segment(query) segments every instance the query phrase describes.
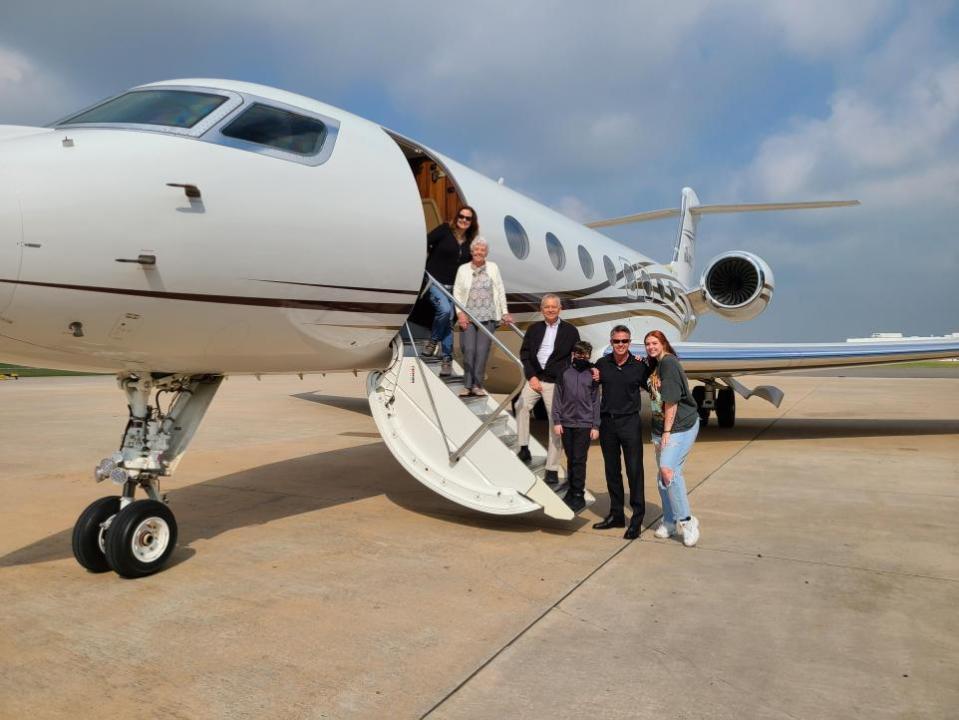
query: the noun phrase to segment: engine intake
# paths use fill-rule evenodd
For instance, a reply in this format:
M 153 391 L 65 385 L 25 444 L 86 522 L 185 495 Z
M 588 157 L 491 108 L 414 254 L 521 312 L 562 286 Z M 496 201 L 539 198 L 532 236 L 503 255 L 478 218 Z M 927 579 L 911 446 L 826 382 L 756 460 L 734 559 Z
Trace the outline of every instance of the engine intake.
M 773 274 L 767 263 L 757 256 L 744 251 L 734 251 L 720 255 L 709 262 L 702 274 L 700 287 L 690 293 L 694 307 L 698 312 L 711 311 L 735 322 L 742 322 L 758 316 L 769 305 L 774 289 Z

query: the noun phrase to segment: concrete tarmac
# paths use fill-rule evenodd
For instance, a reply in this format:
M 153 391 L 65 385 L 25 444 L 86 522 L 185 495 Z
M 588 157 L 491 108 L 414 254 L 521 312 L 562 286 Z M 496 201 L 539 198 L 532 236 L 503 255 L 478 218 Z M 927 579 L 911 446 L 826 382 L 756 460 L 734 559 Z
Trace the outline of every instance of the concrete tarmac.
M 0 382 L 0 718 L 503 718 L 955 718 L 959 713 L 959 380 L 766 377 L 787 392 L 782 408 L 740 399 L 736 429 L 704 428 L 686 467 L 692 507 L 702 524 L 702 540 L 693 550 L 646 533 L 636 543 L 590 527 L 608 505 L 599 446 L 591 447 L 587 483 L 599 502 L 570 525 L 536 515 L 500 518 L 476 514 L 433 494 L 404 472 L 383 445 L 367 411 L 362 376 L 231 378 L 225 383 L 175 477 L 164 484 L 180 527 L 180 543 L 167 570 L 139 581 L 86 573 L 72 559 L 69 532 L 83 506 L 116 488 L 93 483 L 92 467 L 115 448 L 127 416 L 124 400 L 110 377 L 42 378 Z M 646 451 L 648 526 L 660 515 L 651 452 Z

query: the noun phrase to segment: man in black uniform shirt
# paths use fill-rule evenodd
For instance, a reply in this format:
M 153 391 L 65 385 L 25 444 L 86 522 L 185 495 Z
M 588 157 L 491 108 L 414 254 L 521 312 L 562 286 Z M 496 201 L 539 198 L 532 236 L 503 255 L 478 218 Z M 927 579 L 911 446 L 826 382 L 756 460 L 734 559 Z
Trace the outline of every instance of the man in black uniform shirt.
M 620 456 L 625 463 L 629 486 L 632 515 L 624 538 L 633 540 L 639 536 L 645 511 L 644 478 L 640 410 L 641 404 L 640 389 L 645 388 L 649 374 L 649 367 L 630 353 L 631 332 L 626 326 L 618 325 L 611 330 L 610 342 L 613 353 L 600 359 L 596 364 L 602 389 L 600 439 L 610 503 L 609 514 L 600 522 L 593 525 L 595 529 L 621 528 L 626 526 L 624 509 L 625 501 Z

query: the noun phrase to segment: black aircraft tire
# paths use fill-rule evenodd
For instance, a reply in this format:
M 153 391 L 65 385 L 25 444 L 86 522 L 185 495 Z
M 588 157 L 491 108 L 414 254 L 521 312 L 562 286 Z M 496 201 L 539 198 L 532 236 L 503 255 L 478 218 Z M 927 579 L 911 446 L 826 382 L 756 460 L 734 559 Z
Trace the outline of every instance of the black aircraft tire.
M 699 385 L 692 388 L 692 396 L 697 405 L 697 409 L 700 419 L 700 424 L 703 428 L 708 425 L 711 412 L 710 409 L 702 407 L 705 400 L 705 386 Z
M 735 424 L 736 413 L 735 402 L 735 397 L 733 389 L 728 387 L 723 387 L 717 392 L 716 403 L 716 412 L 718 426 L 724 428 L 732 428 Z
M 74 557 L 80 565 L 92 573 L 103 573 L 111 569 L 103 548 L 101 548 L 101 524 L 118 513 L 120 506 L 120 499 L 117 495 L 98 499 L 89 505 L 80 515 L 73 529 L 72 536 L 72 549 Z
M 173 514 L 165 504 L 154 500 L 139 500 L 131 503 L 118 513 L 112 523 L 106 538 L 106 556 L 113 570 L 123 578 L 139 578 L 158 572 L 165 565 L 175 548 L 177 536 L 177 525 Z

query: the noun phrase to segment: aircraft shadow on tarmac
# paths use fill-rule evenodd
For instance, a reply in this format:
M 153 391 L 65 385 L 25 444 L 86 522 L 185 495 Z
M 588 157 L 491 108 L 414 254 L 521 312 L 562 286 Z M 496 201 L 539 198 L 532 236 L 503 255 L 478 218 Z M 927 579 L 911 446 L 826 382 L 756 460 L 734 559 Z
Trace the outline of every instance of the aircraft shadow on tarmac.
M 456 505 L 422 486 L 400 467 L 382 442 L 371 442 L 360 446 L 324 452 L 252 468 L 180 488 L 168 487 L 171 506 L 178 517 L 179 545 L 171 564 L 185 561 L 195 552 L 188 546 L 196 540 L 212 538 L 230 530 L 256 525 L 382 495 L 403 509 L 441 521 L 511 533 L 548 532 L 571 534 L 592 521 L 609 506 L 605 494 L 597 496 L 597 503 L 572 523 L 551 520 L 538 513 L 514 516 L 488 516 Z M 805 440 L 810 439 L 892 437 L 959 434 L 959 421 L 949 420 L 822 418 L 742 418 L 732 430 L 706 426 L 696 442 Z M 71 527 L 0 557 L 0 567 L 34 564 L 71 557 Z M 365 398 L 327 396 L 305 393 L 295 396 L 367 415 L 369 411 Z M 647 523 L 657 519 L 661 511 L 657 506 L 647 503 Z M 547 430 L 545 422 L 533 422 L 533 432 L 542 437 Z M 371 438 L 379 437 L 373 432 L 347 432 L 345 436 Z
M 230 530 L 257 525 L 383 495 L 396 505 L 411 512 L 446 522 L 511 533 L 548 532 L 571 534 L 595 518 L 587 513 L 572 523 L 551 520 L 539 514 L 496 516 L 481 514 L 455 504 L 425 488 L 401 468 L 383 443 L 377 442 L 339 450 L 329 451 L 260 466 L 179 488 L 171 481 L 164 489 L 169 495 L 170 504 L 176 515 L 179 529 L 178 547 L 171 560 L 170 567 L 190 558 L 195 552 L 190 546 L 194 541 L 213 538 Z M 70 558 L 72 527 L 62 531 L 0 557 L 0 567 L 26 565 Z M 605 498 L 600 498 L 598 505 L 606 508 Z M 116 489 L 103 487 L 105 495 Z
M 292 397 L 338 408 L 371 417 L 371 412 L 369 406 L 369 401 L 364 397 L 359 397 L 326 395 L 313 392 L 299 393 L 293 394 Z

